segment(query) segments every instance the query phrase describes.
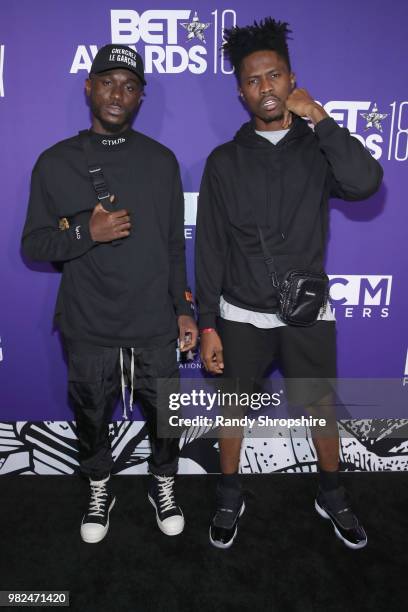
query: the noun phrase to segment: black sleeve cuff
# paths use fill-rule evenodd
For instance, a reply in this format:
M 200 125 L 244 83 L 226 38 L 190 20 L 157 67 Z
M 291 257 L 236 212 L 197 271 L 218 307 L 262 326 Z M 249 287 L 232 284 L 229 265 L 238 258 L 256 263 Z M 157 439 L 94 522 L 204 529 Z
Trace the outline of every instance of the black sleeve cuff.
M 91 245 L 96 244 L 93 240 L 90 234 L 89 227 L 89 221 L 93 211 L 84 211 L 74 216 L 69 218 L 69 231 L 71 235 L 72 240 L 81 241 L 82 244 L 87 244 Z
M 207 314 L 200 315 L 199 318 L 199 329 L 201 330 L 207 328 L 212 328 L 216 329 L 216 322 L 217 314 L 215 313 L 205 313 Z
M 184 315 L 191 316 L 194 320 L 195 316 L 194 313 L 194 309 L 191 304 L 191 303 L 186 301 L 179 304 L 175 306 L 176 315 L 179 316 Z

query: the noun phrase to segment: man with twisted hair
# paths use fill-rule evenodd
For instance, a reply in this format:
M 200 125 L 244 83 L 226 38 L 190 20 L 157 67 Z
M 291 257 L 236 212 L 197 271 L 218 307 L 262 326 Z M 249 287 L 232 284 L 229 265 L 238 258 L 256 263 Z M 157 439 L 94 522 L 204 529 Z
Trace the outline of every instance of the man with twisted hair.
M 196 245 L 197 298 L 200 314 L 202 360 L 207 371 L 239 383 L 241 389 L 252 390 L 275 362 L 282 368 L 290 402 L 304 405 L 313 414 L 325 414 L 331 423 L 326 434 L 321 430 L 311 430 L 321 472 L 315 506 L 320 515 L 331 520 L 337 536 L 350 548 L 357 549 L 366 545 L 367 537 L 350 506 L 347 494 L 339 482 L 339 437 L 333 409 L 326 405 L 332 401 L 328 379 L 336 378 L 336 325 L 329 304 L 322 308 L 314 324 L 306 327 L 285 325 L 278 315 L 278 291 L 269 278 L 263 242 L 271 255 L 280 281 L 292 269 L 306 269 L 318 273 L 323 272 L 327 238 L 328 200 L 330 196 L 352 201 L 366 199 L 378 190 L 382 177 L 382 168 L 346 128 L 340 128 L 306 90 L 296 88 L 287 45 L 288 25 L 268 18 L 258 24 L 225 31 L 224 51 L 235 68 L 241 98 L 253 119 L 241 127 L 233 140 L 216 148 L 207 160 L 199 196 Z M 221 476 L 217 488 L 217 510 L 210 527 L 210 542 L 220 548 L 228 548 L 236 537 L 238 520 L 245 507 L 238 473 L 242 436 L 220 437 Z M 319 380 L 320 384 L 307 383 L 308 379 Z M 313 125 L 313 130 L 302 117 L 307 117 Z

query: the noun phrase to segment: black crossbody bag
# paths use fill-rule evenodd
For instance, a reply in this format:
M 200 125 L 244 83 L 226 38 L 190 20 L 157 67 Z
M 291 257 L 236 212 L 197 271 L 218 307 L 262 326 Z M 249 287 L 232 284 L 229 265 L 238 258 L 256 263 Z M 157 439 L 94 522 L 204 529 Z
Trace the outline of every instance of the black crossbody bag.
M 286 324 L 296 326 L 309 326 L 315 324 L 322 308 L 324 313 L 329 297 L 329 279 L 325 273 L 317 273 L 302 269 L 298 269 L 292 270 L 286 273 L 281 282 L 279 281 L 273 258 L 267 248 L 261 228 L 258 225 L 258 231 L 260 238 L 265 262 L 271 282 L 278 292 L 279 306 L 278 317 Z

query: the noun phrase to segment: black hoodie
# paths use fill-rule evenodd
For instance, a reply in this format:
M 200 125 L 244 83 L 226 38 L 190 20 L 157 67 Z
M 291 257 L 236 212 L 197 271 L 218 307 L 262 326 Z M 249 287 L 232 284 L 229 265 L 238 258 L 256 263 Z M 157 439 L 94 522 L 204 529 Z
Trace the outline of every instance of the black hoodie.
M 200 315 L 200 327 L 216 327 L 220 296 L 233 305 L 257 312 L 275 313 L 277 309 L 277 294 L 268 276 L 257 227 L 262 227 L 268 249 L 273 254 L 276 267 L 280 278 L 290 269 L 299 268 L 322 272 L 324 265 L 328 219 L 328 200 L 330 196 L 350 200 L 361 200 L 369 197 L 378 189 L 382 178 L 382 167 L 346 128 L 340 128 L 332 118 L 325 118 L 316 125 L 314 132 L 303 119 L 296 118 L 289 132 L 275 145 L 256 133 L 252 121 L 243 125 L 233 140 L 215 149 L 208 158 L 200 189 L 196 234 L 196 292 Z
M 191 308 L 185 298 L 186 280 L 184 241 L 184 201 L 177 160 L 170 150 L 144 135 L 130 129 L 117 137 L 108 137 L 89 132 L 96 161 L 101 164 L 110 192 L 116 195 L 117 209 L 125 208 L 130 212 L 132 225 L 131 234 L 117 245 L 113 243 L 94 243 L 89 233 L 89 218 L 97 200 L 89 176 L 85 156 L 78 136 L 57 143 L 41 155 L 33 171 L 29 206 L 23 236 L 23 250 L 28 257 L 40 261 L 65 262 L 56 308 L 56 323 L 67 338 L 104 346 L 143 347 L 164 345 L 177 337 L 176 315 L 191 314 Z M 71 226 L 66 230 L 57 229 L 60 217 L 70 218 Z

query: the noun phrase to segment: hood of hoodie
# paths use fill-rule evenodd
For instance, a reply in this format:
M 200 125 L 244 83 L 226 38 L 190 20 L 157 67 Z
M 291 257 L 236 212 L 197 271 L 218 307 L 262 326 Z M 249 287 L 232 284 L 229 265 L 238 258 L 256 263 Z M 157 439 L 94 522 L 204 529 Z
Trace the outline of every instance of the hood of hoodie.
M 262 149 L 269 150 L 273 147 L 281 148 L 298 139 L 306 136 L 310 136 L 312 132 L 306 121 L 296 116 L 291 127 L 286 135 L 275 145 L 271 144 L 268 140 L 256 133 L 255 122 L 252 120 L 242 125 L 235 135 L 234 141 L 241 146 L 254 149 Z

